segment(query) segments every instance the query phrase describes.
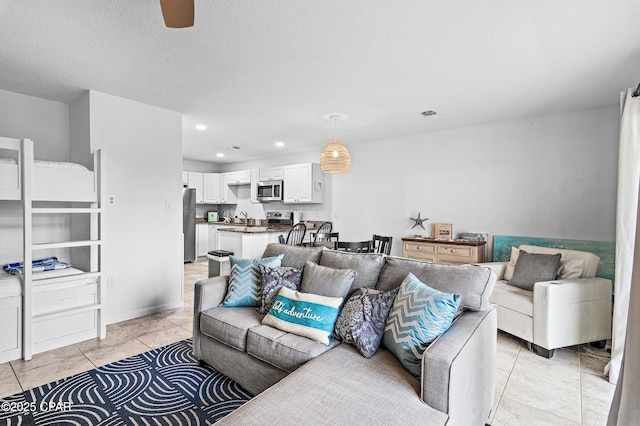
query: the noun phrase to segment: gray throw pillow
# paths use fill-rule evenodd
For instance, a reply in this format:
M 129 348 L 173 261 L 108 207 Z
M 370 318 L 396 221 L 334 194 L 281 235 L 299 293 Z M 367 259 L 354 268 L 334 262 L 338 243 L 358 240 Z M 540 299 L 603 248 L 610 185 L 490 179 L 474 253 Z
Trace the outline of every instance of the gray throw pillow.
M 306 262 L 301 285 L 301 292 L 314 294 L 329 297 L 345 297 L 347 294 L 356 276 L 356 271 L 349 269 L 337 269 L 318 265 L 311 262 Z
M 508 282 L 509 285 L 515 286 L 532 292 L 535 282 L 549 281 L 555 279 L 560 263 L 560 253 L 556 254 L 547 254 L 529 253 L 521 249 L 515 266 L 512 278 Z

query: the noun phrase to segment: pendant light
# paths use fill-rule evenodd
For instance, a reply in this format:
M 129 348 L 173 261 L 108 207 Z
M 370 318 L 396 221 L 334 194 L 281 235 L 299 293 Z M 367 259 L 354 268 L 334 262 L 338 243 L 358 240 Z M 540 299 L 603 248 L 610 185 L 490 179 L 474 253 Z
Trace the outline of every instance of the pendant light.
M 338 142 L 336 137 L 337 133 L 337 121 L 345 119 L 346 117 L 340 114 L 330 114 L 327 118 L 334 121 L 334 141 L 326 145 L 323 150 L 320 157 L 320 165 L 323 172 L 334 174 L 339 174 L 348 172 L 350 168 L 350 155 L 346 147 L 342 143 Z

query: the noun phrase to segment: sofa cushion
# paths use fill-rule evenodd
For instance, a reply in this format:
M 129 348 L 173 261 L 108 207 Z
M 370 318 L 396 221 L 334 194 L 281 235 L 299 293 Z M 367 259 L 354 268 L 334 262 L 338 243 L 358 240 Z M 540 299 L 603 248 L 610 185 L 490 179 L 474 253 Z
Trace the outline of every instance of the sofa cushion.
M 561 258 L 559 267 L 556 278 L 561 279 L 574 279 L 581 278 L 583 272 L 585 268 L 585 263 L 584 259 L 563 259 Z
M 514 269 L 519 255 L 519 249 L 515 247 L 512 247 L 511 250 L 510 259 L 506 266 L 503 278 L 504 278 L 504 280 L 508 281 L 512 278 Z
M 506 280 L 498 280 L 490 298 L 490 302 L 499 306 L 528 316 L 533 318 L 533 292 L 509 285 Z
M 420 382 L 406 371 L 394 356 L 388 350 L 380 350 L 370 359 L 365 359 L 350 345 L 342 344 L 306 364 L 224 418 L 220 423 L 228 425 L 259 426 L 272 424 L 357 425 L 415 425 L 430 426 L 447 424 L 448 415 L 425 404 L 420 398 Z
M 259 266 L 262 276 L 262 285 L 260 313 L 265 314 L 269 311 L 281 287 L 283 286 L 292 290 L 299 290 L 301 282 L 303 268 L 285 267 L 274 268 L 263 265 Z
M 510 285 L 532 291 L 535 283 L 543 281 L 549 281 L 555 279 L 558 270 L 561 254 L 541 254 L 529 253 L 521 249 L 520 251 L 512 277 L 508 282 Z
M 489 298 L 494 286 L 496 277 L 490 268 L 470 265 L 463 266 L 439 264 L 388 256 L 375 289 L 386 291 L 393 289 L 399 286 L 411 271 L 418 279 L 433 288 L 443 292 L 459 294 L 461 298 L 460 308 L 475 310 L 484 310 L 489 308 Z
M 377 351 L 382 339 L 388 315 L 397 294 L 397 289 L 386 292 L 368 288 L 359 288 L 352 295 L 342 308 L 335 326 L 335 334 L 339 339 L 356 347 L 364 357 L 369 358 Z
M 252 328 L 248 332 L 246 349 L 247 353 L 259 359 L 285 371 L 292 372 L 300 366 L 311 359 L 316 357 L 339 344 L 340 342 L 332 338 L 328 346 L 298 335 L 277 329 L 268 325 L 260 325 Z
M 272 244 L 268 244 L 262 256 L 264 258 L 272 257 L 280 255 L 284 255 L 280 266 L 294 267 L 298 268 L 303 266 L 308 261 L 315 263 L 319 262 L 324 247 L 311 247 L 295 246 L 273 243 Z
M 333 250 L 325 250 L 322 254 L 319 264 L 325 266 L 338 269 L 352 269 L 356 271 L 357 275 L 347 295 L 348 296 L 358 288 L 365 287 L 374 288 L 377 282 L 380 273 L 385 263 L 385 256 L 381 254 L 365 253 L 357 253 L 341 252 Z
M 234 256 L 230 256 L 230 273 L 228 291 L 221 305 L 227 307 L 243 307 L 250 306 L 257 307 L 261 306 L 262 276 L 258 265 L 265 265 L 273 267 L 277 267 L 281 265 L 283 255 L 279 255 L 274 257 L 259 259 L 240 259 Z
M 341 297 L 345 299 L 357 273 L 351 269 L 336 269 L 331 267 L 321 266 L 310 262 L 306 262 L 301 285 L 301 292 L 308 293 L 329 297 Z
M 460 296 L 456 294 L 444 293 L 429 287 L 416 278 L 413 274 L 409 273 L 401 285 L 390 312 L 385 329 L 383 340 L 385 346 L 397 357 L 407 370 L 417 377 L 421 376 L 422 355 L 430 344 L 450 327 L 460 303 Z
M 251 307 L 236 307 L 232 308 L 220 307 L 216 307 L 202 312 L 200 316 L 200 328 L 202 333 L 219 341 L 235 349 L 242 351 L 246 351 L 246 343 L 248 330 L 261 324 L 263 316 L 257 312 L 255 308 Z
M 339 313 L 339 308 L 343 301 L 343 297 L 327 297 L 309 293 L 303 293 L 282 287 L 268 314 L 264 317 L 262 323 L 286 331 L 329 345 L 331 336 Z

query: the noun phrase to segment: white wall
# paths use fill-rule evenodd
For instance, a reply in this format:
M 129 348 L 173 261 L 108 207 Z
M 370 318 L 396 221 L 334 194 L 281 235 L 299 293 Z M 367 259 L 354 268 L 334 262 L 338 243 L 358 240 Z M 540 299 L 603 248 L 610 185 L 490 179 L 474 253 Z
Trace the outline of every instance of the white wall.
M 111 323 L 175 307 L 182 306 L 182 222 L 181 173 L 182 169 L 181 114 L 168 110 L 93 91 L 88 94 L 91 149 L 102 148 L 106 161 L 106 192 L 116 197 L 116 205 L 105 209 L 105 246 L 103 256 L 104 270 L 116 286 L 107 289 L 107 321 Z M 85 123 L 72 123 L 72 128 L 82 134 Z M 170 212 L 164 208 L 170 204 Z M 81 98 L 78 102 L 87 102 Z
M 51 101 L 7 91 L 0 90 L 0 136 L 23 139 L 30 139 L 34 141 L 35 158 L 57 161 L 69 161 L 69 104 Z M 22 231 L 22 209 L 20 201 L 0 201 L 0 264 L 22 261 L 23 240 Z M 42 215 L 34 218 L 34 239 L 38 241 L 63 241 L 69 239 L 69 218 L 64 215 Z M 69 253 L 68 249 L 34 253 L 36 257 L 56 255 L 68 262 Z
M 575 112 L 510 121 L 348 145 L 352 158 L 349 174 L 332 176 L 331 198 L 335 227 L 345 241 L 367 239 L 374 233 L 394 236 L 392 254 L 401 255 L 401 238 L 414 234 L 430 235 L 430 225 L 425 232 L 418 228 L 410 229 L 413 223 L 408 219 L 418 214 L 431 219 L 426 224 L 440 222 L 453 223 L 455 232 L 486 232 L 490 234 L 615 241 L 615 210 L 619 113 L 617 105 Z
M 325 202 L 321 205 L 288 205 L 280 203 L 250 205 L 242 200 L 237 210 L 248 210 L 257 217 L 266 210 L 298 208 L 309 220 L 332 220 L 342 240 L 365 240 L 376 234 L 394 236 L 392 254 L 401 256 L 401 238 L 414 235 L 431 236 L 431 224 L 439 222 L 454 223 L 454 232 L 481 232 L 493 235 L 527 236 L 607 241 L 615 241 L 615 210 L 619 116 L 618 105 L 599 108 L 481 125 L 354 144 L 346 144 L 352 156 L 350 173 L 340 175 L 325 175 Z M 220 172 L 318 161 L 320 151 L 286 154 L 286 148 L 282 154 L 257 160 L 219 165 Z M 426 219 L 425 230 L 411 227 L 418 212 Z
M 215 164 L 198 161 L 190 160 L 182 160 L 182 166 L 184 171 L 200 172 L 207 173 L 213 173 L 218 172 L 219 166 Z

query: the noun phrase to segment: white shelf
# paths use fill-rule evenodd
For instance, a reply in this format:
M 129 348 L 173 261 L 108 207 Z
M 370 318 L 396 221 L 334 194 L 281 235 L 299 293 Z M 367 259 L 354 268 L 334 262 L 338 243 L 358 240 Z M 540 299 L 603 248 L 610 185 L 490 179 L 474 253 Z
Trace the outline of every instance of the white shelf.
M 54 249 L 61 248 L 83 247 L 90 246 L 96 246 L 102 244 L 102 240 L 84 240 L 80 241 L 72 241 L 52 243 L 48 243 L 32 244 L 32 250 Z
M 58 207 L 54 208 L 33 208 L 32 211 L 33 214 L 65 214 L 69 213 L 71 214 L 86 213 L 90 214 L 97 213 L 102 213 L 104 209 L 100 208 L 61 208 Z

